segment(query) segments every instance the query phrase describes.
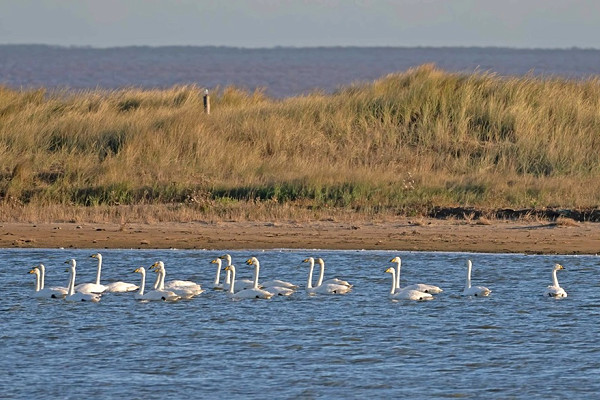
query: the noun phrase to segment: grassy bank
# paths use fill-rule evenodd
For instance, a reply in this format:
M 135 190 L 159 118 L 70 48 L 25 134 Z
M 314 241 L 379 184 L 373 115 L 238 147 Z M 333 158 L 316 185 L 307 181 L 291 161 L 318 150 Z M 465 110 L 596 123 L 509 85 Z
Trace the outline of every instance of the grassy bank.
M 81 215 L 91 214 L 115 218 L 193 219 L 204 216 L 219 218 L 307 218 L 335 213 L 365 215 L 424 214 L 434 207 L 468 206 L 485 209 L 510 208 L 596 208 L 600 201 L 600 80 L 576 81 L 530 77 L 504 78 L 485 73 L 451 74 L 427 65 L 366 84 L 343 88 L 333 95 L 319 93 L 282 100 L 269 99 L 260 92 L 250 93 L 228 87 L 212 94 L 212 115 L 202 113 L 202 90 L 195 86 L 177 87 L 166 90 L 124 90 L 48 93 L 43 90 L 17 91 L 0 87 L 0 192 L 2 217 L 33 220 L 63 213 L 69 207 Z

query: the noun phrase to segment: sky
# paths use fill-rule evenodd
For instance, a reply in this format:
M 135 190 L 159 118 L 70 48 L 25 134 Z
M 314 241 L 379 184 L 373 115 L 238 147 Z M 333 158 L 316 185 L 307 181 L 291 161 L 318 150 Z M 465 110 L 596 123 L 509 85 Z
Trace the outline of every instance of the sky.
M 225 46 L 255 48 L 259 47 L 372 46 L 487 46 L 522 48 L 600 48 L 600 0 L 228 0 L 0 0 L 0 44 L 45 44 L 71 46 L 107 47 L 137 45 L 158 46 L 170 45 Z

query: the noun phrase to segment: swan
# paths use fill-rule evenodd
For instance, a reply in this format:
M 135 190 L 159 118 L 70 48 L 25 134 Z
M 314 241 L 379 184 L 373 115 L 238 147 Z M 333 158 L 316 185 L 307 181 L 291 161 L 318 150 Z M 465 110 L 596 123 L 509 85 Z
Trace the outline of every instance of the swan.
M 166 271 L 163 261 L 157 261 L 151 266 L 158 275 L 157 279 L 159 283 L 158 287 L 155 287 L 155 290 L 166 290 L 171 291 L 183 298 L 190 298 L 200 294 L 204 291 L 199 284 L 191 281 L 173 280 L 165 283 Z
M 274 295 L 267 291 L 257 288 L 245 289 L 234 293 L 235 281 L 235 265 L 229 265 L 224 269 L 231 272 L 231 284 L 228 293 L 233 299 L 269 299 Z
M 349 292 L 352 289 L 344 285 L 330 284 L 323 284 L 319 286 L 315 287 L 312 286 L 312 281 L 314 266 L 314 258 L 311 263 L 310 257 L 302 261 L 310 264 L 308 279 L 306 289 L 305 289 L 308 294 L 344 294 Z
M 36 267 L 40 270 L 41 274 L 40 285 L 40 290 L 46 289 L 45 286 L 45 265 L 41 263 Z M 49 289 L 60 292 L 64 293 L 63 297 L 67 294 L 68 290 L 66 287 L 50 287 Z
M 426 293 L 435 294 L 441 293 L 443 290 L 437 286 L 419 283 L 420 284 L 415 284 L 404 287 L 403 289 L 408 289 L 415 290 Z M 396 280 L 396 287 L 400 289 L 400 282 L 401 262 L 401 258 L 397 256 L 389 261 L 397 263 Z
M 65 300 L 73 302 L 85 301 L 96 302 L 100 301 L 100 294 L 91 293 L 75 292 L 76 263 L 75 259 L 71 259 L 64 262 L 71 266 L 66 270 L 70 272 L 70 276 L 68 288 L 68 292 L 65 298 Z
M 254 281 L 246 279 L 238 279 L 236 283 L 237 285 L 236 289 L 239 290 L 254 288 Z M 223 288 L 229 288 L 231 281 L 231 270 L 227 270 L 226 280 Z M 227 260 L 227 264 L 226 267 L 232 265 L 232 257 L 228 254 L 226 254 L 218 258 Z
M 321 258 L 317 258 L 317 262 L 319 263 L 320 267 L 320 273 L 318 281 L 316 286 L 318 287 L 324 283 L 327 284 L 336 284 L 346 286 L 350 288 L 354 287 L 353 286 L 353 285 L 346 281 L 337 278 L 333 278 L 323 281 L 325 268 L 325 264 L 323 259 Z M 310 260 L 313 257 L 309 257 Z
M 218 290 L 223 290 L 227 289 L 230 285 L 230 284 L 225 282 L 221 283 L 220 282 L 220 275 L 222 267 L 222 259 L 220 258 L 216 258 L 211 261 L 212 264 L 217 264 L 217 268 L 215 280 L 213 285 L 213 289 Z M 227 271 L 227 276 L 230 282 L 230 271 Z
M 60 288 L 65 290 L 59 290 L 59 288 L 47 288 L 42 288 L 41 281 L 42 283 L 41 277 L 42 275 L 38 267 L 33 267 L 29 272 L 29 274 L 35 274 L 36 278 L 36 285 L 35 292 L 33 296 L 37 298 L 63 298 L 67 295 L 67 290 L 63 288 Z
M 152 290 L 147 293 L 144 293 L 145 284 L 146 272 L 144 267 L 139 267 L 132 272 L 141 274 L 141 283 L 139 287 L 139 291 L 133 297 L 138 300 L 153 301 L 158 301 L 162 300 L 167 301 L 175 301 L 180 299 L 181 297 L 174 293 L 170 291 Z
M 465 288 L 463 292 L 462 291 L 462 296 L 489 296 L 491 290 L 486 287 L 480 286 L 471 286 L 471 276 L 472 264 L 471 260 L 467 260 L 466 265 L 467 263 L 467 278 Z
M 106 285 L 106 292 L 117 293 L 135 291 L 139 288 L 135 284 L 118 281 L 119 282 L 113 282 Z M 102 256 L 99 252 L 90 256 L 90 257 L 98 259 L 97 273 L 97 277 L 96 284 L 100 284 L 100 278 L 102 263 Z
M 566 291 L 559 285 L 557 277 L 557 270 L 562 270 L 565 268 L 559 264 L 555 264 L 552 271 L 552 277 L 553 285 L 547 287 L 545 294 L 547 296 L 558 298 L 563 298 L 567 297 Z
M 412 289 L 406 288 L 401 289 L 397 287 L 397 283 L 396 272 L 391 266 L 385 270 L 385 273 L 390 273 L 392 276 L 392 288 L 389 295 L 391 299 L 416 300 L 431 300 L 434 298 L 431 294 Z
M 260 263 L 256 257 L 252 257 L 246 261 L 246 264 L 255 266 L 254 277 L 254 283 L 253 288 L 256 289 L 260 287 L 264 290 L 274 295 L 281 296 L 288 296 L 295 292 L 291 287 L 298 287 L 288 282 L 278 280 L 274 280 L 266 282 L 261 285 L 258 284 L 258 280 L 260 268 Z M 279 281 L 282 285 L 277 284 Z
M 106 291 L 108 288 L 107 286 L 100 284 L 101 268 L 101 262 L 99 262 L 97 269 L 96 279 L 95 283 L 85 283 L 75 286 L 75 291 L 83 293 L 91 293 L 100 294 Z

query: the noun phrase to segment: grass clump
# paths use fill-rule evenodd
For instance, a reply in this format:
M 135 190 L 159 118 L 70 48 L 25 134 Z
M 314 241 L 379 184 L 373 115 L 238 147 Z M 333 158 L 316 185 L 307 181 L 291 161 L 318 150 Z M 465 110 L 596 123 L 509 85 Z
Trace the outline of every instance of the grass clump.
M 120 90 L 49 93 L 43 90 L 13 90 L 0 87 L 0 199 L 9 205 L 81 207 L 185 205 L 198 214 L 227 217 L 229 210 L 245 208 L 238 215 L 274 215 L 286 209 L 285 215 L 345 210 L 366 215 L 389 214 L 420 215 L 435 207 L 522 208 L 593 208 L 600 204 L 600 157 L 600 84 L 596 78 L 581 81 L 530 77 L 506 78 L 487 73 L 460 74 L 445 72 L 429 65 L 386 76 L 370 84 L 351 85 L 332 94 L 315 93 L 282 100 L 268 99 L 262 91 L 248 92 L 232 87 L 217 90 L 212 96 L 212 114 L 203 114 L 202 91 L 193 85 L 161 90 L 124 89 Z

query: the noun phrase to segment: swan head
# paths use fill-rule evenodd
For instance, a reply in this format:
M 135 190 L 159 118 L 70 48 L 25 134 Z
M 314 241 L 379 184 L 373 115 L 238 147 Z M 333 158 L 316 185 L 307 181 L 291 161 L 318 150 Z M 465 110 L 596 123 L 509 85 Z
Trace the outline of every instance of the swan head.
M 399 263 L 401 262 L 401 258 L 398 256 L 394 257 L 394 258 L 389 261 L 391 262 Z
M 150 268 L 154 269 L 155 271 L 156 272 L 160 270 L 164 270 L 165 266 L 163 261 L 156 261 L 156 262 L 152 264 Z
M 395 271 L 392 267 L 388 267 L 385 271 L 385 273 L 389 273 L 394 274 L 395 272 Z
M 321 266 L 324 265 L 324 260 L 321 258 L 317 258 L 315 261 L 321 265 Z
M 137 273 L 145 274 L 145 268 L 142 266 L 137 268 L 132 272 Z
M 228 264 L 231 264 L 232 260 L 231 256 L 229 255 L 231 254 L 226 254 L 224 255 L 219 257 L 219 259 L 223 259 L 227 260 Z
M 40 273 L 40 271 L 38 267 L 35 267 L 33 268 L 27 273 L 32 274 L 39 275 Z
M 249 258 L 246 262 L 246 264 L 251 265 L 258 265 L 259 262 L 257 258 L 256 257 L 253 257 Z
M 220 266 L 222 265 L 222 261 L 221 257 L 214 259 L 209 263 L 218 264 Z
M 305 263 L 309 263 L 314 264 L 315 261 L 313 257 L 309 257 L 305 259 L 301 262 Z
M 74 268 L 76 267 L 76 263 L 75 259 L 72 258 L 72 259 L 67 260 L 63 263 L 68 264 L 70 264 L 71 267 Z
M 471 268 L 472 266 L 472 262 L 469 258 L 466 262 L 467 267 Z
M 39 268 L 40 271 L 45 271 L 45 267 L 44 264 L 41 263 L 36 267 Z
M 225 267 L 225 271 L 231 271 L 235 272 L 235 268 L 234 265 L 229 265 Z
M 565 268 L 560 264 L 556 264 L 554 265 L 554 269 L 555 271 L 559 270 L 563 270 Z

